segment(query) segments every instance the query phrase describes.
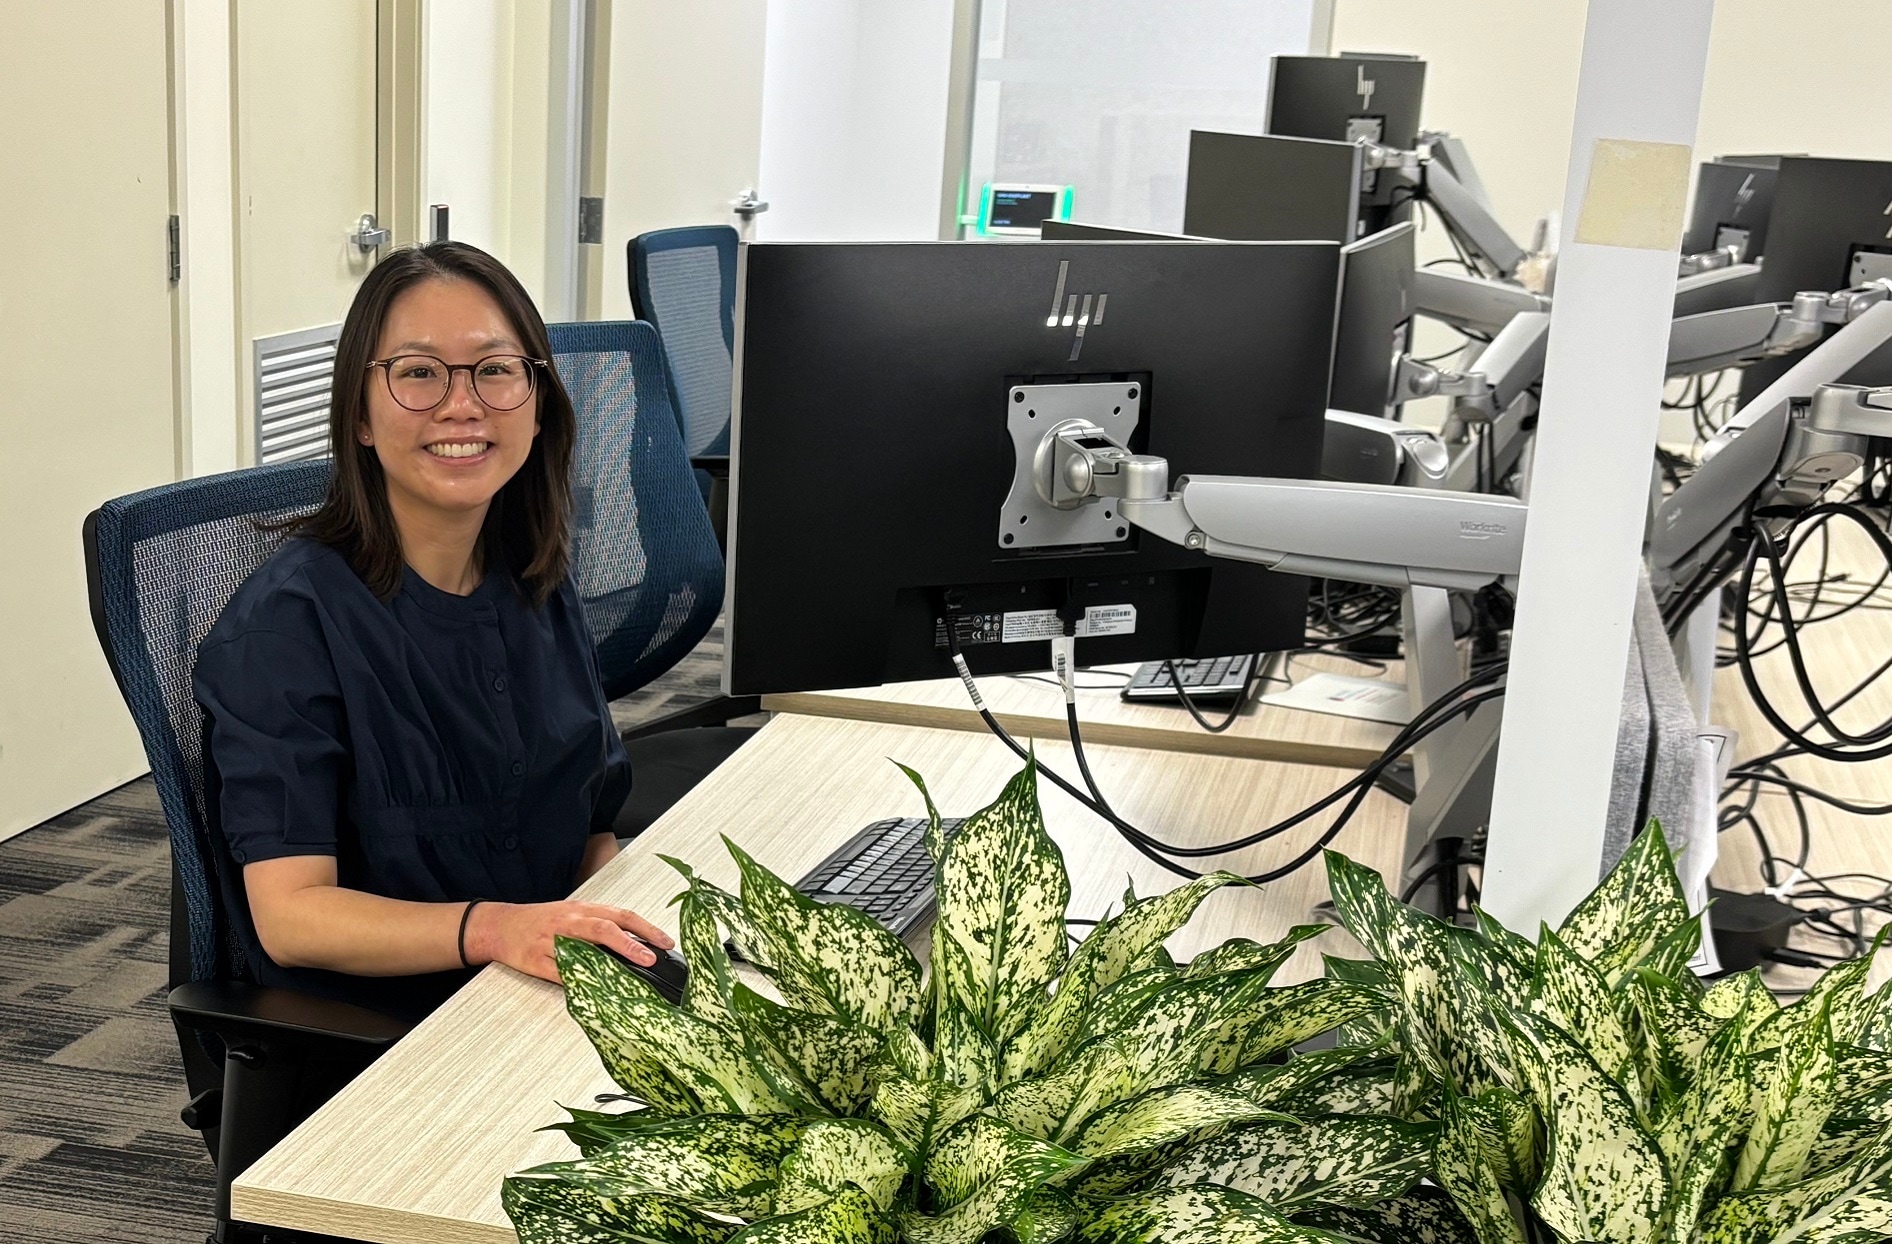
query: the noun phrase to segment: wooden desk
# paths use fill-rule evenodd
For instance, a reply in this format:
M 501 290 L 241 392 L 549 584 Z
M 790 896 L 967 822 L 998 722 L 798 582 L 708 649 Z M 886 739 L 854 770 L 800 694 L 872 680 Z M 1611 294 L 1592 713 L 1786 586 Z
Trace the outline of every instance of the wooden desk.
M 232 1208 L 243 1221 L 346 1236 L 383 1244 L 506 1244 L 515 1238 L 498 1202 L 500 1180 L 520 1168 L 576 1154 L 562 1135 L 535 1130 L 564 1117 L 558 1104 L 586 1105 L 613 1086 L 552 985 L 491 966 L 235 1183 Z M 890 815 L 918 815 L 924 805 L 889 756 L 922 772 L 944 814 L 967 814 L 994 798 L 1018 763 L 996 740 L 965 733 L 784 716 L 775 721 L 579 892 L 581 896 L 628 906 L 675 930 L 669 900 L 681 884 L 654 852 L 684 857 L 716 883 L 735 885 L 735 870 L 716 835 L 726 833 L 777 872 L 793 879 L 867 822 Z M 1333 786 L 1337 775 L 1322 770 L 1219 757 L 1096 747 L 1090 759 L 1099 782 L 1121 813 L 1147 830 L 1178 842 L 1226 840 L 1304 805 Z M 1175 879 L 1135 853 L 1082 807 L 1046 783 L 1041 792 L 1048 826 L 1064 851 L 1073 881 L 1072 915 L 1096 917 L 1119 900 L 1128 874 L 1142 894 L 1170 888 Z M 1170 947 L 1186 957 L 1231 935 L 1275 939 L 1327 894 L 1319 863 L 1264 890 L 1234 888 L 1215 894 Z M 1394 865 L 1403 829 L 1403 806 L 1375 791 L 1335 845 L 1381 869 Z M 1255 872 L 1295 855 L 1320 832 L 1319 822 L 1229 861 Z M 1287 982 L 1318 974 L 1317 953 L 1306 947 L 1281 977 Z M 1038 754 L 1059 772 L 1073 768 L 1067 749 L 1047 742 Z M 1344 933 L 1316 939 L 1314 947 L 1345 948 Z
M 1233 727 L 1220 734 L 1203 731 L 1178 705 L 1125 702 L 1118 696 L 1119 686 L 1097 687 L 1098 672 L 1087 671 L 1081 675 L 1078 703 L 1085 744 L 1109 745 L 1357 769 L 1373 761 L 1396 734 L 1396 728 L 1380 723 L 1252 702 Z M 982 733 L 986 731 L 959 679 L 945 679 L 856 689 L 764 696 L 763 708 L 777 712 Z M 1062 692 L 1054 683 L 1021 676 L 989 676 L 978 679 L 981 693 L 996 716 L 1014 736 L 1061 740 L 1068 736 Z M 1336 658 L 1311 656 L 1294 659 L 1297 678 L 1323 669 L 1361 676 L 1374 675 L 1371 669 Z M 1399 662 L 1390 663 L 1384 677 L 1397 682 L 1403 675 Z M 1217 721 L 1226 709 L 1208 706 L 1204 714 Z M 1282 684 L 1265 682 L 1256 692 L 1257 698 Z M 1135 666 L 1112 667 L 1127 673 Z

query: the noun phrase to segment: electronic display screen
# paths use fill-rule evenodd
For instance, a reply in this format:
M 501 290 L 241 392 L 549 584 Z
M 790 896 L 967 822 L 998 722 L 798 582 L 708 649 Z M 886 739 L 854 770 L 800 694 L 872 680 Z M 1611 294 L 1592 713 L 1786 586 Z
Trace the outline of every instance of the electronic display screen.
M 992 229 L 1024 229 L 1037 230 L 1043 220 L 1057 218 L 1059 192 L 1048 190 L 1026 190 L 995 187 L 992 192 L 988 227 Z

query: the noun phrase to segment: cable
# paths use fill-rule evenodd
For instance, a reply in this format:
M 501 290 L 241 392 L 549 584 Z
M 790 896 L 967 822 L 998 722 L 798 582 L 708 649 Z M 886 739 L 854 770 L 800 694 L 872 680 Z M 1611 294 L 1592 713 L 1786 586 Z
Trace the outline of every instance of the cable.
M 1163 662 L 1179 701 L 1199 726 L 1208 733 L 1222 733 L 1232 727 L 1246 707 L 1257 681 L 1262 660 L 1261 654 L 1253 654 L 1249 657 L 1250 665 L 1234 704 L 1220 723 L 1211 723 L 1193 702 L 1190 694 L 1184 685 L 1181 674 L 1174 659 Z

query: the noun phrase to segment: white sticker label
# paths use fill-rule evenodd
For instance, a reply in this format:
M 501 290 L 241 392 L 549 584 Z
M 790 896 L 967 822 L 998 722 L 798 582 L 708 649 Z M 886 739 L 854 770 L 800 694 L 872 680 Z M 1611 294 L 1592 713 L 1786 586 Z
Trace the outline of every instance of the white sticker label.
M 1003 615 L 1001 642 L 1007 643 L 1049 640 L 1063 635 L 1063 623 L 1055 610 L 1012 611 Z M 1134 633 L 1136 629 L 1136 606 L 1126 604 L 1122 605 L 1088 607 L 1075 629 L 1077 637 L 1084 638 Z

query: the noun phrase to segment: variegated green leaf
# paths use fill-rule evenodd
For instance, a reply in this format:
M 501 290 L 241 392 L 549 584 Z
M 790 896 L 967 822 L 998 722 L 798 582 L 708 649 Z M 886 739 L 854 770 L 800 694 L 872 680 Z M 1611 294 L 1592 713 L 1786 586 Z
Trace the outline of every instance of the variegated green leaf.
M 1478 1111 L 1467 1101 L 1448 1092 L 1435 1148 L 1432 1178 L 1448 1192 L 1467 1220 L 1480 1244 L 1528 1244 L 1528 1237 L 1511 1208 Z
M 1536 949 L 1527 938 L 1509 929 L 1480 907 L 1474 905 L 1475 927 L 1496 957 L 1528 976 L 1534 970 Z
M 1268 1119 L 1294 1124 L 1294 1119 L 1260 1105 L 1237 1088 L 1203 1084 L 1187 1084 L 1160 1088 L 1096 1114 L 1077 1132 L 1067 1148 L 1093 1161 L 1146 1152 L 1208 1128 Z
M 730 998 L 736 982 L 719 928 L 714 903 L 706 894 L 714 888 L 701 881 L 690 866 L 675 858 L 659 855 L 691 884 L 673 901 L 679 910 L 678 946 L 690 969 L 680 1007 L 687 1013 L 714 1023 L 726 1024 L 733 1019 Z
M 1078 1244 L 1338 1244 L 1340 1237 L 1290 1222 L 1262 1200 L 1225 1187 L 1206 1183 L 1097 1202 L 1075 1238 Z
M 1189 1148 L 1159 1173 L 1156 1185 L 1171 1188 L 1202 1182 L 1224 1185 L 1258 1197 L 1285 1214 L 1316 1204 L 1366 1206 L 1404 1192 L 1430 1169 L 1435 1127 L 1389 1119 L 1327 1116 L 1300 1123 L 1269 1121 L 1243 1127 Z
M 1293 1113 L 1384 1113 L 1367 1110 L 1318 1110 L 1300 1111 L 1288 1110 L 1282 1103 L 1293 1100 L 1302 1100 L 1305 1094 L 1314 1093 L 1349 1072 L 1369 1057 L 1369 1051 L 1353 1048 L 1339 1048 L 1311 1052 L 1291 1057 L 1286 1062 L 1255 1065 L 1210 1082 L 1239 1090 L 1258 1104 Z
M 921 969 L 911 952 L 898 938 L 866 914 L 846 904 L 823 904 L 806 897 L 755 861 L 727 837 L 724 842 L 741 870 L 743 907 L 778 988 L 791 1006 L 834 1016 L 879 1031 L 919 1019 Z
M 1654 1239 L 1662 1223 L 1669 1178 L 1656 1142 L 1643 1130 L 1631 1101 L 1568 1033 L 1529 1012 L 1519 1011 L 1509 1017 L 1518 1032 L 1511 1044 L 1546 1126 L 1545 1171 L 1531 1203 L 1545 1222 L 1567 1239 L 1620 1244 L 1643 1244 Z
M 1398 989 L 1391 970 L 1386 963 L 1376 960 L 1355 960 L 1324 953 L 1322 957 L 1326 978 L 1370 988 L 1390 998 L 1398 998 Z
M 999 1058 L 995 1044 L 958 996 L 942 986 L 943 976 L 934 975 L 936 993 L 934 1045 L 937 1072 L 946 1079 L 976 1093 L 982 1101 L 990 1098 L 998 1086 Z M 949 947 L 943 951 L 935 950 L 936 965 L 942 954 L 956 959 L 960 953 L 956 947 Z
M 1084 1023 L 1085 1035 L 1092 1039 L 1117 1033 L 1145 1008 L 1154 996 L 1184 979 L 1181 973 L 1172 967 L 1153 966 L 1131 972 L 1099 992 Z
M 1540 1177 L 1543 1145 L 1537 1113 L 1523 1096 L 1500 1087 L 1485 1089 L 1476 1098 L 1460 1099 L 1460 1104 L 1474 1128 L 1481 1151 L 1503 1187 L 1521 1195 L 1527 1195 Z
M 1231 939 L 1216 947 L 1197 956 L 1187 967 L 1186 974 L 1196 976 L 1233 972 L 1251 972 L 1266 969 L 1276 970 L 1290 959 L 1301 945 L 1329 931 L 1334 926 L 1322 924 L 1294 925 L 1283 938 L 1273 943 L 1263 944 L 1244 938 Z
M 1818 1178 L 1854 1161 L 1869 1149 L 1886 1131 L 1885 1125 L 1875 1120 L 1832 1120 L 1816 1142 L 1808 1164 L 1809 1178 Z
M 668 1113 L 722 1112 L 769 1113 L 793 1111 L 795 1104 L 725 1029 L 672 1007 L 641 976 L 590 943 L 562 937 L 555 939 L 555 958 L 565 988 L 567 1010 L 585 1031 L 608 1071 L 626 1090 Z M 664 1100 L 653 1099 L 649 1091 L 653 1083 L 670 1096 Z M 687 1100 L 671 1092 L 671 1084 L 687 1090 Z M 668 1081 L 652 1073 L 661 1070 Z
M 967 818 L 937 856 L 936 879 L 938 910 L 932 934 L 935 974 L 944 974 L 945 996 L 955 999 L 1002 1051 L 1046 1007 L 1046 989 L 1066 964 L 1066 914 L 1071 892 L 1061 852 L 1045 831 L 1037 797 L 1035 760 L 1030 760 L 992 804 Z M 947 946 L 960 953 L 941 954 Z
M 1086 1027 L 1085 1014 L 1100 991 L 1116 983 L 1152 950 L 1183 926 L 1208 895 L 1223 886 L 1242 882 L 1234 873 L 1218 872 L 1187 883 L 1160 896 L 1139 900 L 1127 898 L 1125 911 L 1100 923 L 1075 951 L 1060 976 L 1052 999 L 1004 1049 L 1002 1073 L 1009 1082 L 1049 1068 L 1072 1047 Z
M 899 1232 L 894 1218 L 877 1205 L 869 1194 L 850 1186 L 828 1200 L 794 1213 L 771 1218 L 753 1224 L 731 1238 L 730 1244 L 898 1244 Z
M 793 1115 L 702 1115 L 686 1118 L 650 1118 L 642 1128 L 625 1134 L 609 1146 L 580 1160 L 544 1164 L 521 1173 L 522 1178 L 553 1179 L 582 1188 L 601 1198 L 617 1200 L 641 1196 L 662 1196 L 708 1212 L 750 1217 L 769 1213 L 778 1167 L 804 1134 L 804 1121 Z
M 1864 1018 L 1860 1034 L 1855 1043 L 1866 1048 L 1883 1052 L 1892 1052 L 1892 980 L 1888 980 L 1869 995 L 1862 1007 Z
M 1288 1113 L 1300 1116 L 1319 1114 L 1376 1115 L 1396 1116 L 1395 1090 L 1398 1058 L 1376 1058 L 1338 1070 L 1294 1093 L 1271 1103 Z M 1289 1068 L 1311 1056 L 1303 1056 L 1288 1063 Z
M 1725 1021 L 1740 1017 L 1744 1039 L 1748 1040 L 1750 1049 L 1759 1048 L 1752 1044 L 1752 1035 L 1780 1009 L 1778 1003 L 1755 968 L 1717 981 L 1700 998 L 1701 1008 L 1715 1018 Z
M 1653 821 L 1631 844 L 1609 874 L 1568 916 L 1557 931 L 1572 950 L 1612 982 L 1651 951 L 1664 934 L 1691 919 L 1668 843 L 1658 823 Z
M 729 940 L 750 963 L 765 973 L 773 970 L 762 944 L 762 938 L 739 897 L 705 880 L 686 863 L 673 857 L 660 855 L 661 859 L 682 874 L 689 883 L 690 891 L 722 927 L 728 931 Z
M 738 1027 L 756 1049 L 760 1050 L 811 1107 L 849 1116 L 859 1110 L 871 1094 L 868 1069 L 884 1043 L 884 1035 L 844 1020 L 782 1006 L 737 983 L 731 997 Z
M 722 1244 L 736 1232 L 736 1226 L 707 1216 L 683 1204 L 657 1197 L 604 1198 L 584 1188 L 560 1181 L 527 1176 L 508 1177 L 501 1186 L 501 1204 L 522 1244 Z
M 1425 1060 L 1416 1057 L 1401 1044 L 1393 1080 L 1393 1116 L 1406 1119 L 1418 1119 L 1427 1117 L 1432 1105 L 1444 1091 L 1444 1083 L 1432 1075 Z
M 1835 1086 L 1837 1051 L 1823 1015 L 1817 1015 L 1813 1022 L 1792 1025 L 1754 1094 L 1754 1120 L 1736 1166 L 1732 1187 L 1737 1191 L 1784 1187 L 1802 1177 L 1815 1142 L 1837 1104 Z
M 1653 971 L 1667 978 L 1692 995 L 1700 994 L 1701 988 L 1689 965 L 1701 947 L 1702 927 L 1700 915 L 1695 915 L 1662 935 L 1645 955 L 1631 967 Z
M 1824 973 L 1799 1001 L 1772 1014 L 1755 1030 L 1752 1040 L 1755 1049 L 1785 1045 L 1793 1031 L 1822 1022 L 1826 1023 L 1836 1045 L 1853 1044 L 1862 1033 L 1868 1005 L 1863 989 L 1872 962 L 1865 958 L 1856 958 L 1840 964 Z
M 1720 1156 L 1748 1124 L 1748 1107 L 1752 1097 L 1751 1066 L 1738 1023 L 1727 1023 L 1711 1037 L 1694 1060 L 1685 1089 L 1676 1096 L 1657 1127 L 1656 1138 L 1678 1188 L 1706 1190 L 1708 1181 L 1721 1172 Z M 1699 1212 L 1699 1202 L 1688 1204 L 1692 1191 L 1679 1194 L 1685 1212 Z M 1704 1151 L 1713 1154 L 1715 1161 L 1696 1161 Z
M 1574 953 L 1547 925 L 1540 931 L 1530 1010 L 1573 1034 L 1581 1033 L 1584 1047 L 1611 1080 L 1625 1087 L 1632 1102 L 1641 1102 L 1643 1088 L 1629 1033 L 1617 994 L 1599 971 Z
M 1055 1244 L 1073 1234 L 1082 1220 L 1074 1200 L 1060 1189 L 1044 1187 L 1032 1194 L 1023 1209 L 1010 1221 L 1009 1232 L 1017 1244 Z
M 915 1080 L 890 1070 L 880 1074 L 866 1111 L 866 1117 L 882 1125 L 907 1149 L 920 1155 L 929 1152 L 938 1136 L 979 1109 L 984 1099 L 980 1093 L 941 1079 Z
M 1137 1091 L 1136 1071 L 1121 1045 L 1113 1039 L 1086 1045 L 1075 1057 L 1054 1073 L 1008 1084 L 993 1100 L 988 1111 L 1023 1133 L 1041 1139 L 1064 1145 L 1085 1121 L 1102 1110 L 1133 1097 Z
M 973 1115 L 947 1133 L 925 1163 L 925 1176 L 940 1211 L 935 1217 L 912 1212 L 901 1222 L 910 1244 L 974 1244 L 994 1229 L 1005 1227 L 1031 1208 L 1035 1193 L 1056 1176 L 1080 1164 L 1083 1159 L 1059 1147 L 1021 1133 L 1000 1120 L 987 1115 Z
M 1138 1091 L 1193 1079 L 1226 1056 L 1232 1061 L 1218 1070 L 1232 1070 L 1244 1034 L 1227 1034 L 1228 1024 L 1254 1016 L 1262 995 L 1269 993 L 1264 974 L 1239 974 L 1192 979 L 1177 977 L 1140 1000 L 1139 1007 L 1125 1019 L 1115 1034 L 1130 1063 Z
M 1295 1215 L 1295 1222 L 1328 1231 L 1356 1244 L 1484 1244 L 1448 1194 L 1438 1187 L 1419 1185 L 1399 1197 L 1386 1200 L 1368 1208 L 1320 1207 Z
M 1852 1114 L 1852 1103 L 1874 1099 L 1892 1086 L 1892 1055 L 1856 1045 L 1844 1045 L 1839 1048 L 1835 1080 L 1837 1096 L 1847 1113 Z
M 1625 995 L 1636 1018 L 1634 1038 L 1645 1081 L 1652 1086 L 1662 1107 L 1658 1114 L 1658 1122 L 1693 1083 L 1697 1066 L 1710 1039 L 1726 1022 L 1707 1013 L 1690 993 L 1670 979 L 1643 967 L 1632 971 L 1625 981 Z
M 807 1125 L 794 1149 L 781 1161 L 773 1211 L 778 1214 L 794 1213 L 832 1199 L 850 1185 L 866 1193 L 878 1210 L 890 1211 L 912 1164 L 888 1133 L 870 1121 L 854 1119 L 815 1120 Z
M 1326 858 L 1330 891 L 1342 922 L 1366 948 L 1387 964 L 1403 1001 L 1398 1021 L 1405 1049 L 1436 1079 L 1447 1080 L 1469 1091 L 1481 1087 L 1493 1076 L 1502 1077 L 1509 1060 L 1503 1055 L 1503 1038 L 1492 1020 L 1492 1000 L 1465 968 L 1469 957 L 1490 953 L 1477 935 L 1453 928 L 1394 899 L 1377 873 L 1328 850 Z
M 542 1131 L 561 1131 L 580 1149 L 581 1155 L 588 1157 L 627 1136 L 648 1128 L 655 1118 L 673 1118 L 654 1111 L 638 1109 L 615 1112 L 594 1111 L 567 1106 L 563 1107 L 571 1117 L 569 1121 L 547 1125 Z
M 1882 1133 L 1854 1160 L 1831 1172 L 1778 1189 L 1724 1196 L 1703 1215 L 1695 1239 L 1701 1244 L 1811 1244 L 1815 1241 L 1850 1244 L 1892 1236 L 1892 1133 Z
M 1317 979 L 1290 986 L 1266 989 L 1255 995 L 1251 1006 L 1225 1023 L 1202 1064 L 1204 1070 L 1216 1075 L 1261 1061 L 1372 1011 L 1381 1004 L 1379 996 L 1369 989 L 1325 979 Z

